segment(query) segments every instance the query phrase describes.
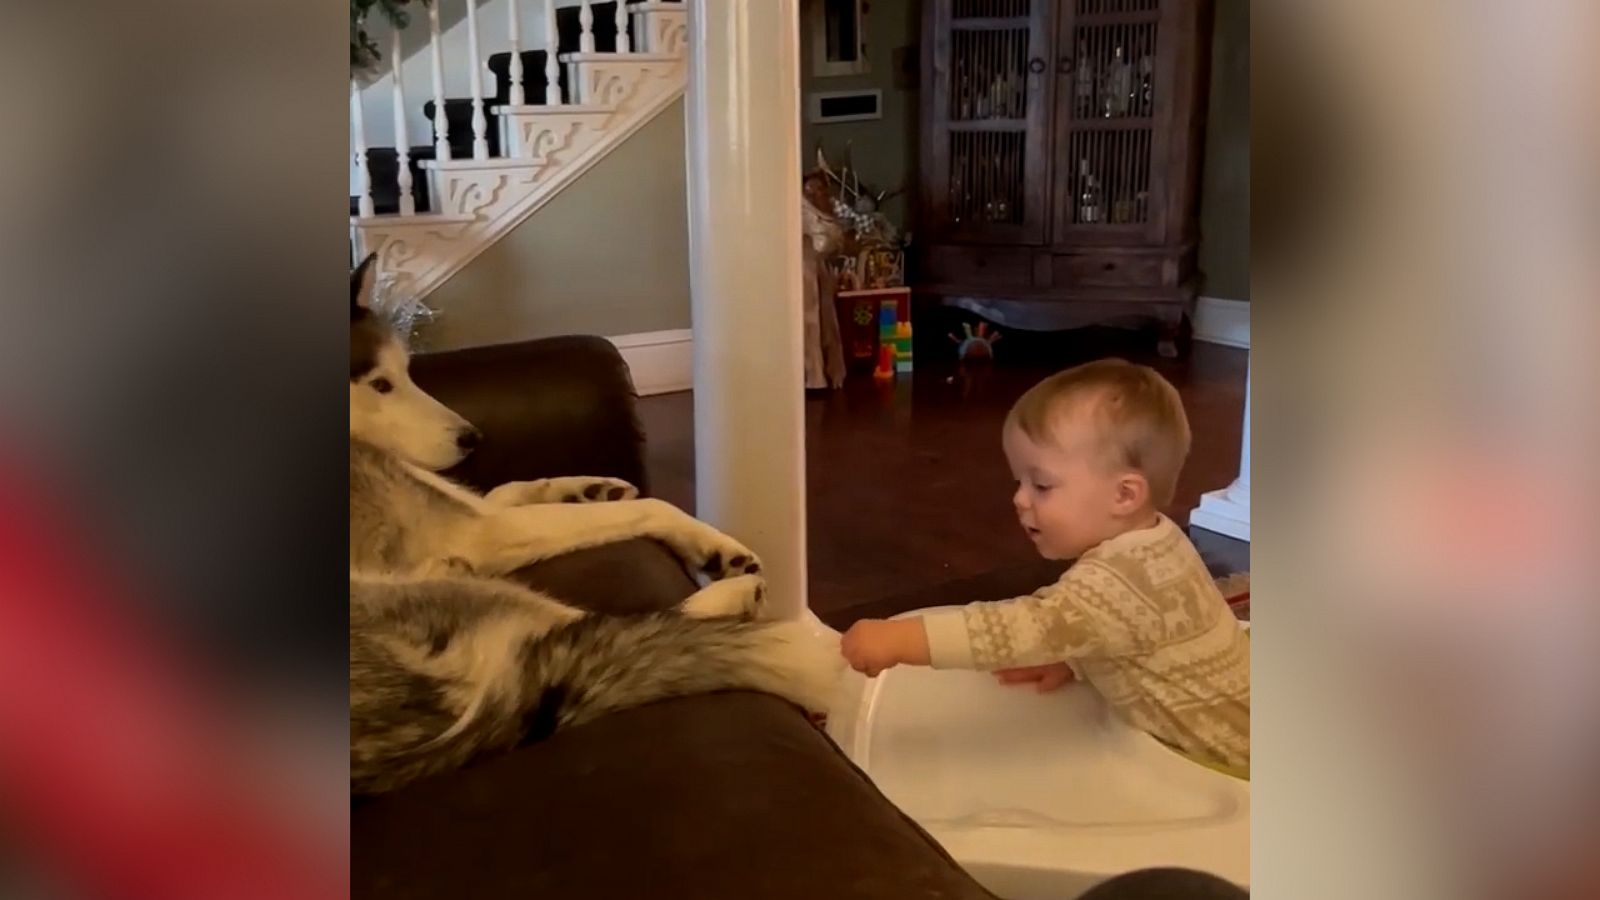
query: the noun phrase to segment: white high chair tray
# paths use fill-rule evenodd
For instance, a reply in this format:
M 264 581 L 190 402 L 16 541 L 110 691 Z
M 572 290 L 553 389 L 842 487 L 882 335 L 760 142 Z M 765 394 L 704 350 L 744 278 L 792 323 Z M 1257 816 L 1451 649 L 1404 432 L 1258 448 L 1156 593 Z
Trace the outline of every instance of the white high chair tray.
M 827 721 L 830 735 L 892 801 L 926 829 L 986 887 L 1009 900 L 1069 898 L 1118 873 L 1153 866 L 1182 866 L 1209 872 L 1246 886 L 1249 879 L 1249 784 L 1187 760 L 1117 718 L 1089 685 L 1073 684 L 1043 695 L 1028 685 L 1001 685 L 988 673 L 897 667 L 870 681 L 851 672 L 850 685 Z

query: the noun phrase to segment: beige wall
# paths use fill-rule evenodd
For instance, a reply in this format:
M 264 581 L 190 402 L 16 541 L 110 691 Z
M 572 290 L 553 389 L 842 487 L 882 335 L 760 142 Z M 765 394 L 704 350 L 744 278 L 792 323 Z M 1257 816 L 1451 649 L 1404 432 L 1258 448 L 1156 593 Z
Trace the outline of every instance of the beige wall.
M 690 327 L 684 113 L 681 99 L 626 140 L 526 221 L 451 278 L 428 299 L 439 317 L 418 334 L 422 346 L 433 351 L 572 333 L 616 335 Z
M 870 0 L 866 31 L 869 74 L 856 76 L 813 77 L 812 68 L 811 12 L 816 0 L 801 0 L 801 61 L 802 155 L 804 167 L 811 167 L 814 149 L 820 139 L 831 161 L 841 161 L 847 142 L 853 142 L 852 155 L 861 178 L 878 189 L 891 189 L 904 183 L 906 191 L 886 204 L 885 212 L 896 224 L 906 228 L 907 200 L 915 197 L 919 134 L 919 91 L 895 89 L 892 53 L 897 48 L 921 43 L 920 0 Z M 883 119 L 829 124 L 809 123 L 810 93 L 863 89 L 881 88 Z

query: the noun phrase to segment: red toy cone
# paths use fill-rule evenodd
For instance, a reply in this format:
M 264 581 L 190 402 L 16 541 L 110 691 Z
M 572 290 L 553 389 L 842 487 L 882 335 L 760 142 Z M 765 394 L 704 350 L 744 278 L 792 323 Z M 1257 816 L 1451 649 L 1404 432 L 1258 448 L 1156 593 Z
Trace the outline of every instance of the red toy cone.
M 873 376 L 879 379 L 892 379 L 895 374 L 895 350 L 892 344 L 886 342 L 880 346 L 878 363 Z

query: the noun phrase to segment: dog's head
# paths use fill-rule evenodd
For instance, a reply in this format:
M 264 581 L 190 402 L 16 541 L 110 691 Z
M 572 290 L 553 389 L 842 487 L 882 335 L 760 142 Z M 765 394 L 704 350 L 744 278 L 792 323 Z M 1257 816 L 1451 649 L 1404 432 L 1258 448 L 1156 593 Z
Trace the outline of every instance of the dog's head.
M 408 375 L 409 356 L 401 340 L 371 306 L 375 259 L 370 254 L 351 274 L 350 436 L 388 451 L 427 470 L 444 470 L 461 461 L 477 444 L 481 434 L 470 423 L 419 388 Z

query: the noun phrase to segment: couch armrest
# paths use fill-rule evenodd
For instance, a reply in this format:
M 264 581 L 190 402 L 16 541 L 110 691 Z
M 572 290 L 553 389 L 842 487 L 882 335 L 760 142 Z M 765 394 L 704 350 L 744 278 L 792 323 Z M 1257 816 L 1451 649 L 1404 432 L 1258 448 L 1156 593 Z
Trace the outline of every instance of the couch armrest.
M 460 465 L 444 474 L 484 492 L 504 482 L 561 476 L 586 475 L 621 478 L 647 491 L 643 454 L 644 436 L 636 416 L 635 391 L 625 362 L 610 341 L 595 336 L 568 336 L 422 355 L 412 361 L 412 376 L 419 386 L 472 422 L 485 433 L 481 446 Z
M 351 817 L 352 896 L 410 900 L 533 898 L 642 898 L 670 900 L 994 900 L 931 837 L 891 803 L 867 777 L 793 707 L 776 697 L 748 692 L 722 692 L 663 701 L 610 714 L 515 751 L 490 757 L 390 794 L 354 802 Z

